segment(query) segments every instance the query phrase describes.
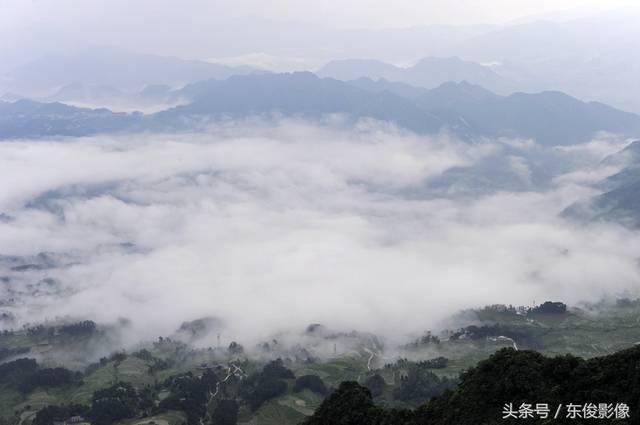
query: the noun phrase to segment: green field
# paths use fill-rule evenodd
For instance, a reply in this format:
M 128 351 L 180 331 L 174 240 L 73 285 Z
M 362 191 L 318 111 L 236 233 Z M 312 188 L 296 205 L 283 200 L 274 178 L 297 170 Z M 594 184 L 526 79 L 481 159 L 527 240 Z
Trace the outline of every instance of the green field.
M 548 355 L 571 353 L 586 358 L 608 354 L 630 347 L 640 341 L 640 304 L 604 305 L 582 309 L 574 308 L 563 314 L 536 314 L 522 315 L 483 309 L 460 314 L 459 328 L 442 333 L 437 341 L 429 341 L 392 349 L 389 354 L 358 334 L 343 336 L 351 347 L 347 354 L 312 360 L 288 360 L 284 363 L 296 376 L 317 375 L 329 389 L 337 387 L 341 381 L 352 380 L 362 383 L 376 373 L 384 378 L 385 385 L 376 402 L 389 406 L 411 406 L 394 398 L 394 392 L 415 362 L 440 357 L 448 359 L 447 367 L 431 370 L 436 376 L 454 379 L 462 372 L 501 348 L 513 346 L 513 341 L 494 335 L 486 337 L 460 337 L 470 325 L 479 328 L 495 326 L 500 330 L 512 335 L 519 349 L 534 349 Z M 223 350 L 196 349 L 182 343 L 167 340 L 161 343 L 147 344 L 147 356 L 127 354 L 106 358 L 90 367 L 76 384 L 52 388 L 39 387 L 24 393 L 13 387 L 0 383 L 0 416 L 8 424 L 29 424 L 38 410 L 46 406 L 74 403 L 90 405 L 94 392 L 120 382 L 127 382 L 139 389 L 153 388 L 157 403 L 172 394 L 165 384 L 168 378 L 189 372 L 197 378 L 209 367 L 222 378 L 229 369 L 227 362 L 232 358 L 245 374 L 226 381 L 219 396 L 235 398 L 240 402 L 240 423 L 251 424 L 282 425 L 295 424 L 315 410 L 323 400 L 322 396 L 308 390 L 292 392 L 293 379 L 288 381 L 285 393 L 269 400 L 254 412 L 245 405 L 237 393 L 242 380 L 260 371 L 265 361 L 256 361 L 242 355 L 231 356 Z M 46 337 L 20 332 L 0 337 L 0 348 L 29 348 L 29 355 L 37 355 L 42 368 L 63 366 L 83 371 L 78 365 L 82 349 L 93 350 L 94 342 L 89 337 L 71 342 L 68 338 Z M 118 425 L 179 425 L 186 421 L 185 413 L 168 409 L 148 416 L 120 421 Z M 74 350 L 69 366 L 60 360 L 59 353 Z M 103 341 L 107 336 L 101 331 L 95 337 Z M 218 403 L 212 398 L 211 409 Z M 396 362 L 403 357 L 409 362 Z M 281 357 L 287 360 L 287 353 L 283 352 Z

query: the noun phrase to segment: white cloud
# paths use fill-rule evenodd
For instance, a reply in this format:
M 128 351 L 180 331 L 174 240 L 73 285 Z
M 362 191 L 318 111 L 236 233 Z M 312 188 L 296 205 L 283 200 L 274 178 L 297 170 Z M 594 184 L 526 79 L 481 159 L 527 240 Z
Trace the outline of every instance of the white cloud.
M 16 142 L 0 144 L 0 210 L 14 219 L 0 223 L 0 254 L 25 256 L 49 251 L 69 254 L 78 264 L 45 272 L 47 276 L 59 279 L 73 294 L 62 300 L 46 295 L 26 299 L 17 311 L 23 321 L 69 315 L 107 321 L 128 316 L 137 335 L 152 337 L 171 332 L 183 321 L 211 315 L 223 318 L 230 327 L 224 337 L 256 341 L 282 329 L 301 329 L 311 322 L 377 332 L 390 336 L 428 328 L 460 308 L 500 302 L 526 304 L 551 298 L 573 302 L 636 288 L 639 278 L 636 258 L 640 237 L 616 226 L 575 227 L 555 215 L 582 193 L 574 184 L 539 192 L 498 193 L 467 200 L 403 196 L 404 191 L 424 187 L 424 183 L 453 167 L 471 165 L 488 151 L 443 138 L 425 138 L 369 125 L 350 131 L 286 121 L 274 126 L 213 128 L 209 133 L 189 135 L 152 135 L 92 138 L 54 142 Z M 52 189 L 58 191 L 37 208 L 24 208 L 33 199 Z M 23 274 L 16 286 L 41 276 L 35 272 Z

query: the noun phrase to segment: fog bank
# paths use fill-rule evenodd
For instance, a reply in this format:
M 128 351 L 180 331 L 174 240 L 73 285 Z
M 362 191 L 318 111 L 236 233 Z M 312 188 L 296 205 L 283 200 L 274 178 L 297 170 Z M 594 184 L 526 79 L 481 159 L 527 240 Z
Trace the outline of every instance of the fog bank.
M 584 184 L 607 170 L 594 166 L 605 153 L 600 143 L 584 147 L 585 164 L 556 177 L 551 186 L 538 190 L 494 192 L 476 196 L 446 196 L 430 196 L 430 183 L 452 168 L 464 170 L 492 155 L 502 155 L 504 142 L 469 145 L 444 136 L 424 138 L 371 122 L 352 130 L 286 120 L 274 125 L 231 123 L 201 134 L 109 136 L 53 141 L 17 141 L 0 143 L 0 267 L 2 299 L 13 300 L 0 308 L 15 315 L 17 324 L 61 317 L 90 318 L 102 323 L 124 318 L 131 319 L 130 341 L 171 334 L 182 322 L 208 316 L 224 320 L 223 340 L 260 341 L 281 330 L 301 330 L 310 323 L 321 323 L 336 329 L 357 329 L 397 338 L 432 327 L 459 309 L 497 303 L 529 304 L 550 299 L 573 303 L 636 290 L 640 278 L 637 259 L 640 236 L 613 224 L 576 225 L 558 217 L 560 210 L 595 191 Z M 513 171 L 526 176 L 529 169 L 526 156 L 512 156 Z

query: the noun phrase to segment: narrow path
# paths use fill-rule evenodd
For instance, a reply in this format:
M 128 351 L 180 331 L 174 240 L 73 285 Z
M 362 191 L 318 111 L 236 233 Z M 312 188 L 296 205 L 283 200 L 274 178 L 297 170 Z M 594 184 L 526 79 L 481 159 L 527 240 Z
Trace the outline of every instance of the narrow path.
M 239 376 L 241 379 L 246 376 L 246 373 L 239 367 L 232 362 L 229 362 L 227 367 L 226 374 L 225 378 L 220 381 L 216 382 L 216 389 L 213 394 L 209 389 L 209 396 L 206 405 L 207 407 L 205 416 L 202 418 L 200 418 L 200 425 L 205 425 L 204 420 L 210 421 L 209 407 L 215 398 L 219 393 L 221 388 L 221 385 L 229 380 L 233 376 Z
M 215 397 L 218 393 L 220 389 L 221 384 L 226 382 L 233 376 L 238 376 L 241 378 L 246 376 L 246 373 L 239 367 L 232 362 L 230 362 L 227 368 L 227 374 L 224 379 L 216 383 L 216 392 L 211 396 Z M 233 367 L 233 372 L 232 370 Z
M 370 354 L 370 355 L 367 362 L 367 367 L 368 371 L 371 371 L 371 363 L 373 359 L 376 355 L 376 353 L 371 350 L 367 349 L 369 348 L 364 348 L 365 351 Z

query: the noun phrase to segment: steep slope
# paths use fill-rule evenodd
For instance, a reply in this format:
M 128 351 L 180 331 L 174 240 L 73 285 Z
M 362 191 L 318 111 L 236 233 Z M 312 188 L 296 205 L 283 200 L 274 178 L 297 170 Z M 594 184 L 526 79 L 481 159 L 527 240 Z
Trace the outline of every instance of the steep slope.
M 609 156 L 602 161 L 604 165 L 623 165 L 621 170 L 599 182 L 596 186 L 604 192 L 588 200 L 575 203 L 564 210 L 561 215 L 570 218 L 585 221 L 603 221 L 616 222 L 634 228 L 640 227 L 640 140 L 631 143 L 619 152 Z

